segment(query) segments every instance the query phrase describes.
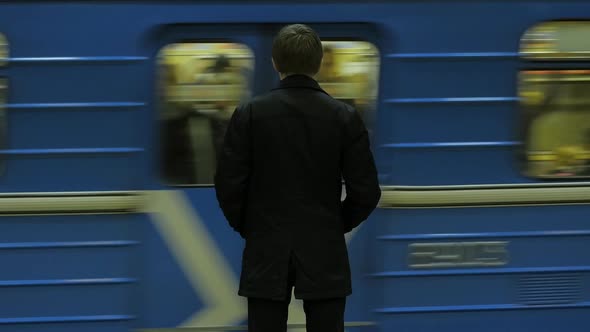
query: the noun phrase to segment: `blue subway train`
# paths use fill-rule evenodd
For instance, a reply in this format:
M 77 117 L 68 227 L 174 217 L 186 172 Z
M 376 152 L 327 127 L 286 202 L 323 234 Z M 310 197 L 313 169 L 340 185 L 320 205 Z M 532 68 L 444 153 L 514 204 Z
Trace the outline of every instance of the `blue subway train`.
M 349 297 L 346 314 L 346 331 L 466 332 L 471 331 L 587 331 L 590 323 L 590 48 L 590 2 L 579 0 L 452 0 L 428 1 L 410 0 L 80 1 L 2 1 L 0 12 L 0 332 L 189 331 L 244 330 L 248 312 L 237 292 L 243 242 L 227 225 L 216 202 L 212 179 L 215 157 L 227 118 L 240 100 L 270 90 L 278 81 L 269 58 L 273 36 L 286 23 L 306 23 L 320 33 L 328 54 L 318 80 L 329 93 L 358 107 L 369 128 L 383 192 L 379 209 L 347 238 L 353 277 L 353 294 Z M 299 331 L 305 322 L 301 304 L 294 300 L 290 308 L 289 327 Z

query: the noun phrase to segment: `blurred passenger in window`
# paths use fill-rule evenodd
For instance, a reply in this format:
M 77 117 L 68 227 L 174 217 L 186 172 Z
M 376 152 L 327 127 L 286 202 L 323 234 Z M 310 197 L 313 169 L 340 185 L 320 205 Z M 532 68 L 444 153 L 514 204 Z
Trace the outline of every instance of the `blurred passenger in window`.
M 211 102 L 201 103 L 200 107 L 205 107 L 207 110 L 200 109 L 199 111 L 209 113 L 212 134 L 215 153 L 216 157 L 221 150 L 227 125 L 236 106 L 245 95 L 235 96 L 234 92 L 239 89 L 243 94 L 244 88 L 244 77 L 239 67 L 233 66 L 227 56 L 222 54 L 217 57 L 213 65 L 205 69 L 203 73 L 197 76 L 196 83 L 206 85 L 215 85 L 219 86 L 217 92 L 222 92 L 222 96 Z
M 583 161 L 581 158 L 584 152 L 582 148 L 578 146 L 561 146 L 555 150 L 556 160 L 556 166 L 551 174 L 555 176 L 573 176 L 580 175 L 583 170 Z
M 316 79 L 325 90 L 335 98 L 344 102 L 354 107 L 357 105 L 352 95 L 352 91 L 345 86 L 346 83 L 350 83 L 350 76 L 346 76 L 342 74 L 340 69 L 337 65 L 337 61 L 335 51 L 333 47 L 329 45 L 323 45 L 324 58 L 322 60 L 322 66 L 320 72 L 315 77 Z M 361 118 L 363 114 L 363 110 L 356 109 L 361 115 Z M 350 84 L 348 87 L 352 87 Z
M 190 183 L 194 182 L 194 171 L 195 167 L 192 141 L 190 133 L 190 117 L 191 109 L 183 105 L 171 102 L 167 97 L 169 92 L 177 83 L 176 75 L 173 66 L 166 64 L 161 64 L 159 75 L 160 81 L 158 85 L 159 89 L 160 105 L 163 109 L 162 113 L 162 128 L 161 149 L 163 169 L 165 180 L 171 184 Z
M 335 62 L 335 58 L 334 51 L 333 47 L 329 46 L 330 45 L 325 45 L 323 49 L 324 55 L 322 62 L 322 66 L 320 72 L 316 76 L 316 80 L 319 82 L 335 82 L 340 80 L 341 78 L 338 72 Z
M 377 89 L 370 73 L 366 71 L 376 61 L 371 57 L 360 55 L 363 51 L 360 46 L 349 49 L 347 53 L 337 53 L 333 46 L 329 44 L 325 44 L 323 48 L 324 54 L 324 58 L 322 61 L 322 68 L 316 76 L 317 80 L 324 89 L 335 98 L 344 102 L 356 108 L 368 129 L 370 134 L 373 128 L 373 116 L 374 101 L 371 93 Z M 344 66 L 362 65 L 363 70 L 350 73 L 350 69 Z

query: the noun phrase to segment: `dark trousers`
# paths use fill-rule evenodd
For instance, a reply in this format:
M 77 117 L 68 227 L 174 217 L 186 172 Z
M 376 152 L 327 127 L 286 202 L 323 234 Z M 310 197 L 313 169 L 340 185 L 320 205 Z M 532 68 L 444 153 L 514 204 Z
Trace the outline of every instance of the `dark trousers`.
M 265 299 L 248 298 L 248 332 L 283 332 L 287 331 L 288 308 L 290 302 L 290 298 L 283 301 L 277 301 Z M 304 309 L 306 316 L 306 324 L 307 332 L 344 332 L 344 315 L 346 298 L 337 298 L 335 299 L 311 300 L 304 300 Z
M 291 299 L 291 292 L 295 282 L 295 271 L 296 267 L 292 257 L 289 263 L 287 297 L 285 300 L 274 300 L 255 298 L 248 298 L 248 332 L 287 332 L 288 309 Z M 342 298 L 310 300 L 303 300 L 303 305 L 306 318 L 306 326 L 307 332 L 344 332 L 344 317 L 346 298 Z

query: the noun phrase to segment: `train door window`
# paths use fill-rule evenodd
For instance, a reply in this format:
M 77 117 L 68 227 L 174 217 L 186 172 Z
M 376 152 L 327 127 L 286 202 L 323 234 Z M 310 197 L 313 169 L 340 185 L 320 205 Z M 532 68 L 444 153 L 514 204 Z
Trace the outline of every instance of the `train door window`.
M 324 56 L 321 69 L 316 78 L 323 89 L 333 97 L 348 103 L 355 107 L 363 118 L 370 132 L 373 128 L 377 94 L 379 65 L 379 54 L 377 49 L 373 44 L 362 41 L 324 41 Z
M 540 61 L 551 61 L 547 69 L 526 69 L 521 71 L 519 77 L 519 94 L 525 127 L 525 144 L 526 166 L 525 173 L 530 176 L 544 178 L 577 178 L 590 176 L 590 62 L 587 67 L 583 60 L 590 60 L 590 41 L 587 37 L 590 32 L 590 23 L 582 22 L 550 22 L 533 27 L 524 35 L 521 46 L 521 53 L 524 58 L 535 61 L 530 67 L 539 66 Z M 572 61 L 577 61 L 576 68 L 572 70 Z
M 161 168 L 164 180 L 171 185 L 212 185 L 216 164 L 216 156 L 221 148 L 226 127 L 235 108 L 239 103 L 250 97 L 251 78 L 254 64 L 252 51 L 244 45 L 232 43 L 179 43 L 166 46 L 158 55 L 158 65 L 159 71 L 158 90 L 161 121 Z

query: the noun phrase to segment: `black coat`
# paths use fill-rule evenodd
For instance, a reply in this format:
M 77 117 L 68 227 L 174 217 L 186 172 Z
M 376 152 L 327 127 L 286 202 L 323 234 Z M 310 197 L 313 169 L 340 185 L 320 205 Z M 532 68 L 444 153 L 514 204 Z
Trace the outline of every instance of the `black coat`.
M 237 108 L 232 117 L 225 138 L 224 147 L 219 159 L 215 182 L 218 201 L 230 225 L 247 240 L 244 250 L 239 294 L 248 297 L 283 299 L 287 296 L 289 277 L 294 279 L 296 298 L 306 299 L 342 297 L 351 294 L 351 281 L 347 250 L 344 235 L 365 220 L 375 208 L 381 195 L 367 131 L 358 113 L 350 106 L 334 99 L 322 90 L 316 81 L 304 75 L 293 75 L 282 80 L 278 88 Z M 342 178 L 345 182 L 346 199 L 342 201 Z

